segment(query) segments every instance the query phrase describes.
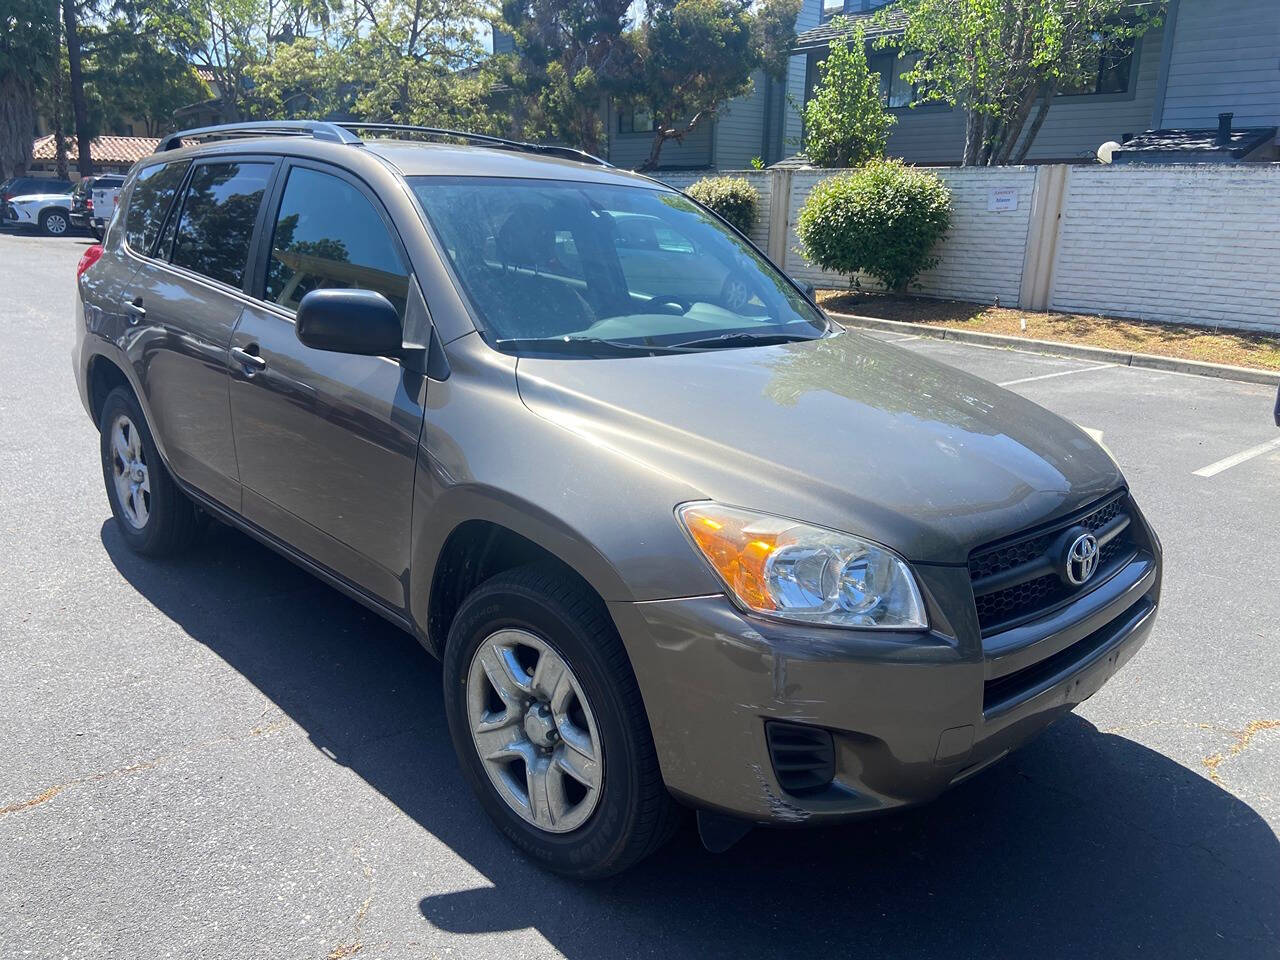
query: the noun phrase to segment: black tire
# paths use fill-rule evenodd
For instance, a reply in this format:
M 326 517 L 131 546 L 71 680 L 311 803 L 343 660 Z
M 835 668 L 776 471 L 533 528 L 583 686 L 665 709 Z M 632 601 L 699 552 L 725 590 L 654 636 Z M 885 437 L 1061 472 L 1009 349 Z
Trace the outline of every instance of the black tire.
M 55 208 L 42 211 L 39 215 L 38 222 L 41 232 L 48 236 L 65 236 L 70 232 L 71 228 L 69 216 L 66 211 Z
M 177 486 L 162 463 L 143 413 L 134 395 L 125 387 L 117 387 L 110 392 L 104 401 L 99 422 L 101 460 L 108 499 L 121 536 L 132 551 L 149 556 L 163 556 L 180 552 L 192 543 L 200 529 L 198 512 L 194 505 Z M 117 458 L 112 435 L 117 421 L 123 416 L 137 433 L 147 474 L 149 491 L 145 496 L 147 515 L 140 527 L 130 518 L 130 511 L 122 501 L 116 484 Z
M 496 825 L 518 847 L 545 868 L 563 875 L 584 879 L 605 877 L 626 870 L 668 841 L 679 826 L 681 813 L 663 783 L 641 695 L 622 643 L 602 602 L 587 586 L 568 575 L 531 565 L 506 572 L 482 584 L 465 599 L 451 626 L 444 657 L 444 699 L 451 737 L 465 777 Z M 537 828 L 512 810 L 491 783 L 471 737 L 467 708 L 466 684 L 471 663 L 479 644 L 504 627 L 526 630 L 553 647 L 577 677 L 590 704 L 603 745 L 604 758 L 600 800 L 583 825 L 568 833 L 553 833 Z

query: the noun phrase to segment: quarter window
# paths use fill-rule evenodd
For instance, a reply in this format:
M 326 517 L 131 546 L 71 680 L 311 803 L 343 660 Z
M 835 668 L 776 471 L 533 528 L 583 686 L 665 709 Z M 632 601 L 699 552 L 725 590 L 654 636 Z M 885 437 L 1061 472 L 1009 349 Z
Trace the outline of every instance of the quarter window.
M 408 272 L 385 222 L 367 198 L 351 184 L 338 177 L 303 167 L 291 169 L 273 229 L 270 263 L 267 270 L 265 299 L 295 310 L 304 295 L 315 289 L 356 288 L 381 292 L 404 317 L 408 291 Z
M 125 223 L 127 245 L 136 252 L 145 255 L 150 253 L 165 217 L 190 163 L 185 161 L 176 163 L 158 164 L 141 170 L 133 187 Z
M 257 216 L 272 169 L 272 164 L 261 162 L 225 162 L 201 164 L 194 170 L 186 193 L 173 245 L 172 262 L 234 287 L 242 287 L 249 248 Z

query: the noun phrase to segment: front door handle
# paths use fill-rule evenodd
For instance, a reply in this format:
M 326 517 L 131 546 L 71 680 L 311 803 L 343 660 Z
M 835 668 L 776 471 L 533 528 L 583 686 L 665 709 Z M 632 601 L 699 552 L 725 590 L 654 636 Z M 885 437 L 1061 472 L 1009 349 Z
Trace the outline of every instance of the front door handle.
M 239 347 L 231 347 L 230 352 L 233 359 L 242 366 L 246 374 L 251 376 L 267 366 L 267 360 L 254 352 L 249 351 L 257 349 L 255 345 L 250 345 L 250 349 L 243 349 Z
M 136 297 L 133 301 L 127 301 L 124 305 L 124 310 L 129 316 L 129 324 L 136 324 L 146 316 L 146 309 L 142 306 L 142 297 Z

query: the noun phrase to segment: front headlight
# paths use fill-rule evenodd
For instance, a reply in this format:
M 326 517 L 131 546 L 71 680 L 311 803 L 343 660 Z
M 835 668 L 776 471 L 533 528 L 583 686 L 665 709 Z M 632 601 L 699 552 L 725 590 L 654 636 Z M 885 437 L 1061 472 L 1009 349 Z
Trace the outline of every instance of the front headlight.
M 914 578 L 906 563 L 887 548 L 848 534 L 761 513 L 705 502 L 695 502 L 678 507 L 677 514 L 692 540 L 740 605 L 753 612 L 790 621 L 850 627 L 916 630 L 928 627 L 923 602 Z

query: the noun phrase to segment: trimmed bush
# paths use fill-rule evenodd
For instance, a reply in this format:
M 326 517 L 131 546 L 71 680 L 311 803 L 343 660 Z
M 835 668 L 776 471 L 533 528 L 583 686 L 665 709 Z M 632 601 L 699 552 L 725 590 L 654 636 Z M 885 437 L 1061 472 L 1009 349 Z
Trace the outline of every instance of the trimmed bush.
M 744 234 L 748 234 L 754 225 L 760 200 L 759 193 L 746 178 L 721 176 L 702 179 L 691 185 L 686 192 L 689 196 L 713 210 Z
M 905 292 L 909 283 L 939 260 L 931 253 L 948 232 L 951 220 L 951 202 L 948 187 L 936 174 L 904 165 L 899 159 L 873 161 L 856 170 L 819 182 L 806 200 L 796 221 L 803 256 L 821 268 L 850 276 L 864 272 L 895 292 Z

